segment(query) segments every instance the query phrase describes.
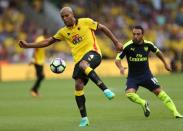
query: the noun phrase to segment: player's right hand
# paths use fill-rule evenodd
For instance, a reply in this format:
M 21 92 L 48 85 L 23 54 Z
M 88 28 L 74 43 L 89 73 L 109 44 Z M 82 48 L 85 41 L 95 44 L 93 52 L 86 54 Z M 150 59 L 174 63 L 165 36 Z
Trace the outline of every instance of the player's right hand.
M 28 45 L 26 41 L 20 40 L 19 42 L 19 46 L 22 48 L 28 48 Z

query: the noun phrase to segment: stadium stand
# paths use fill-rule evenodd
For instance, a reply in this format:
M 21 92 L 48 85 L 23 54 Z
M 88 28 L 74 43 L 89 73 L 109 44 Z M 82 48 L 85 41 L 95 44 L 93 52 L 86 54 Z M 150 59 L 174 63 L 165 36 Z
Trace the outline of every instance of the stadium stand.
M 91 0 L 93 1 L 83 0 L 78 1 L 72 0 L 65 1 L 55 0 L 32 0 L 28 1 L 20 0 L 1 0 L 0 3 L 0 59 L 1 63 L 26 63 L 30 59 L 31 50 L 24 50 L 19 48 L 17 43 L 19 39 L 24 39 L 29 41 L 33 41 L 36 36 L 36 30 L 46 25 L 45 22 L 52 23 L 52 19 L 48 20 L 47 21 L 46 17 L 52 18 L 60 24 L 50 24 L 49 30 L 53 35 L 59 27 L 62 26 L 62 22 L 58 19 L 58 15 L 52 15 L 56 12 L 63 6 L 71 6 L 75 11 L 78 17 L 90 17 L 104 24 L 110 28 L 124 44 L 130 37 L 130 30 L 132 25 L 136 24 L 140 24 L 147 30 L 145 38 L 146 38 L 152 41 L 162 50 L 169 56 L 172 58 L 171 61 L 174 71 L 181 70 L 183 71 L 183 7 L 183 1 L 179 0 L 155 0 L 157 1 L 149 0 L 132 0 L 128 1 L 124 0 L 117 0 L 113 1 L 109 0 Z M 71 59 L 69 49 L 66 44 L 56 44 L 53 46 L 48 48 L 47 51 L 48 58 L 53 55 L 58 56 L 62 55 L 66 59 Z M 111 42 L 99 33 L 97 35 L 100 42 L 100 46 L 102 46 L 104 58 L 114 58 L 115 56 L 114 48 Z M 29 12 L 26 12 L 26 8 L 30 10 Z

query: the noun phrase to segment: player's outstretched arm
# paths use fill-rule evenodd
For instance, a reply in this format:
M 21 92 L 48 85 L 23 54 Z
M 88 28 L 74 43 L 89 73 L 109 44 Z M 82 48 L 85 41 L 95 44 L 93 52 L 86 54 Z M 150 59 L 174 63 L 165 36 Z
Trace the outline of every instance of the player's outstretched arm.
M 172 71 L 171 67 L 166 61 L 162 52 L 160 51 L 159 50 L 156 54 L 158 58 L 162 61 L 164 65 L 166 70 L 168 71 Z
M 50 37 L 42 41 L 35 43 L 29 43 L 25 41 L 21 40 L 19 42 L 19 46 L 22 48 L 41 48 L 46 47 L 58 41 L 59 40 L 52 38 L 54 37 Z
M 102 30 L 100 31 L 104 32 L 104 34 L 110 38 L 113 42 L 117 50 L 118 51 L 122 51 L 123 47 L 123 46 L 113 34 L 105 25 L 99 24 L 98 25 L 98 30 Z

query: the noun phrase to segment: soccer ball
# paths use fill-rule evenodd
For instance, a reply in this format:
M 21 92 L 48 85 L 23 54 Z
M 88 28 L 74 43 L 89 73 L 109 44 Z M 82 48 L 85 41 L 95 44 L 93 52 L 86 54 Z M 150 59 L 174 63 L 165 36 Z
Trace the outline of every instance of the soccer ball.
M 65 68 L 66 68 L 66 64 L 64 60 L 61 58 L 55 58 L 51 61 L 50 66 L 51 71 L 58 74 L 64 72 Z

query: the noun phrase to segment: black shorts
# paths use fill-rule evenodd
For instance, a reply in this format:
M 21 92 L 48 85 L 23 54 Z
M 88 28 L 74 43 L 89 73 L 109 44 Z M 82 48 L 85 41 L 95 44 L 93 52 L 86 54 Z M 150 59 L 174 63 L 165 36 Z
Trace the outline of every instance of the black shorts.
M 93 69 L 94 69 L 99 65 L 100 65 L 102 59 L 100 55 L 101 54 L 96 53 L 98 52 L 93 51 L 89 51 L 89 52 L 85 54 L 81 60 L 75 65 L 72 77 L 74 79 L 78 79 L 78 78 L 83 80 L 84 84 L 85 85 L 86 85 L 89 79 L 88 77 L 84 72 L 79 66 L 79 63 L 83 60 L 84 60 L 88 62 L 90 67 Z
M 155 77 L 151 76 L 153 77 L 147 77 L 144 79 L 138 79 L 132 78 L 128 78 L 126 83 L 127 87 L 126 90 L 130 89 L 131 88 L 135 89 L 137 91 L 139 87 L 140 86 L 144 87 L 149 90 L 152 91 L 158 88 L 160 88 L 160 86 L 158 81 Z

